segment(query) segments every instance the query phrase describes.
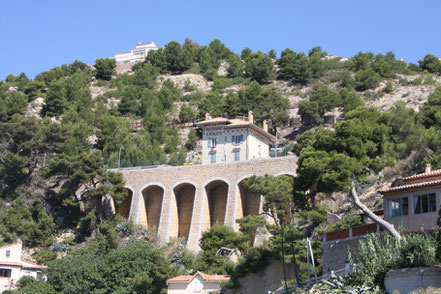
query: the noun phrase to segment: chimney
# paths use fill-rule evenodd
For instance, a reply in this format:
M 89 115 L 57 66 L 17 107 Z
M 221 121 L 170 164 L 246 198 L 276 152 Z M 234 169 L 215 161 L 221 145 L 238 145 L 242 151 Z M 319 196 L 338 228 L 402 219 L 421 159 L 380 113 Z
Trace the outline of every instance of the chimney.
M 254 118 L 253 114 L 254 114 L 252 110 L 249 110 L 248 113 L 248 120 L 250 123 L 254 123 Z
M 426 164 L 425 169 L 425 173 L 430 173 L 431 171 L 431 166 L 428 162 L 428 164 Z
M 205 116 L 205 120 L 209 120 L 212 119 L 211 115 L 208 113 L 206 113 Z
M 268 132 L 268 124 L 266 120 L 264 120 L 263 123 L 263 130 L 267 132 Z

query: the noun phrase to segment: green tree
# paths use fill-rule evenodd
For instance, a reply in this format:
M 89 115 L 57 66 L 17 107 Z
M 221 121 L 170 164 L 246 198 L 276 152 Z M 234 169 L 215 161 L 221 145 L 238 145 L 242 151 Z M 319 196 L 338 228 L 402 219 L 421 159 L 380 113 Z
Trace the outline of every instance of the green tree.
M 248 47 L 247 47 L 243 49 L 241 53 L 241 59 L 245 61 L 252 53 L 252 50 Z
M 193 109 L 189 106 L 187 104 L 183 104 L 181 107 L 179 114 L 179 119 L 182 120 L 189 120 L 194 119 L 196 114 L 195 113 Z
M 441 63 L 439 59 L 438 58 L 431 54 L 426 54 L 423 60 L 419 60 L 419 63 L 422 70 L 424 71 L 424 70 L 430 73 L 437 74 L 441 74 Z
M 48 270 L 47 277 L 47 282 L 60 292 L 65 293 L 132 293 L 135 289 L 139 289 L 138 277 L 142 276 L 146 276 L 150 277 L 147 293 L 158 294 L 165 288 L 165 280 L 177 274 L 176 270 L 169 266 L 169 263 L 160 250 L 154 248 L 146 242 L 137 241 L 127 245 L 111 250 L 106 254 L 101 254 L 92 250 L 86 252 L 82 254 L 68 255 L 51 263 Z
M 380 75 L 373 70 L 372 68 L 367 68 L 369 69 L 358 71 L 355 75 L 355 89 L 358 91 L 364 91 L 368 89 L 373 89 L 377 87 L 379 85 L 380 81 Z
M 45 101 L 46 102 L 45 111 L 46 116 L 58 116 L 62 114 L 67 106 L 68 101 L 67 100 L 67 94 L 65 86 L 65 80 L 61 79 L 51 83 L 48 90 Z
M 241 76 L 243 73 L 243 66 L 241 60 L 239 56 L 235 54 L 231 54 L 227 59 L 228 65 L 229 65 L 227 69 L 228 75 L 228 77 L 233 78 L 235 78 Z
M 179 43 L 175 41 L 170 41 L 164 48 L 163 52 L 167 70 L 173 74 L 179 74 L 186 70 L 191 66 L 191 62 L 189 63 L 185 58 L 182 47 Z
M 194 150 L 196 146 L 198 139 L 195 129 L 191 128 L 193 129 L 191 129 L 186 142 L 185 141 L 185 146 L 187 149 L 188 150 Z
M 295 195 L 294 190 L 294 181 L 293 177 L 283 175 L 277 177 L 266 175 L 262 177 L 253 176 L 243 181 L 244 187 L 253 193 L 263 195 L 265 199 L 264 206 L 264 211 L 268 212 L 268 215 L 273 218 L 277 225 L 281 225 L 287 223 L 291 220 L 294 211 L 304 205 L 304 198 L 299 195 Z
M 233 228 L 220 224 L 215 224 L 207 231 L 203 233 L 200 242 L 200 247 L 202 251 L 198 257 L 197 264 L 199 269 L 205 273 L 214 274 L 214 273 L 221 274 L 225 274 L 228 267 L 232 266 L 231 261 L 226 261 L 224 257 L 221 256 L 215 257 L 218 250 L 222 247 L 241 250 L 245 248 L 247 243 L 247 237 L 234 231 Z
M 95 64 L 95 77 L 98 79 L 106 80 L 110 80 L 113 74 L 115 74 L 116 60 L 114 59 L 109 58 L 106 58 L 102 59 L 96 59 Z
M 250 77 L 260 83 L 266 83 L 273 78 L 273 64 L 271 58 L 270 58 L 261 52 L 259 51 L 248 56 L 245 60 L 245 71 L 246 75 Z

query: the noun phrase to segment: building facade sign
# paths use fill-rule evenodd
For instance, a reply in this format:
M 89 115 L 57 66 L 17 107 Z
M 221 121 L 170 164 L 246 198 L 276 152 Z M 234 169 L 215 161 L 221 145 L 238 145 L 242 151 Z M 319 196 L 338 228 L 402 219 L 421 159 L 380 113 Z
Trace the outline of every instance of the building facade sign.
M 219 136 L 223 134 L 224 132 L 225 127 L 223 126 L 208 126 L 204 128 L 204 136 L 208 136 L 210 137 L 215 136 Z

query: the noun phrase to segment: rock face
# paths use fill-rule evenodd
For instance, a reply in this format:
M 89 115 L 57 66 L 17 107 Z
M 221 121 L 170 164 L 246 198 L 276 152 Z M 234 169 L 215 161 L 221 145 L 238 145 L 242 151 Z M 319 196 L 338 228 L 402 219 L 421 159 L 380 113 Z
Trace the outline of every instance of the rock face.
M 33 102 L 29 104 L 25 113 L 25 116 L 29 117 L 32 116 L 39 118 L 41 118 L 41 112 L 43 108 L 46 103 L 45 103 L 43 98 L 41 97 L 37 97 Z
M 182 90 L 184 90 L 184 87 L 187 80 L 189 81 L 191 85 L 194 85 L 197 89 L 198 91 L 207 92 L 211 91 L 211 85 L 214 83 L 206 79 L 201 75 L 196 74 L 192 74 L 188 73 L 190 74 L 172 75 L 163 75 L 158 77 L 157 80 L 158 88 L 161 88 L 163 83 L 167 80 L 170 80 L 175 84 Z

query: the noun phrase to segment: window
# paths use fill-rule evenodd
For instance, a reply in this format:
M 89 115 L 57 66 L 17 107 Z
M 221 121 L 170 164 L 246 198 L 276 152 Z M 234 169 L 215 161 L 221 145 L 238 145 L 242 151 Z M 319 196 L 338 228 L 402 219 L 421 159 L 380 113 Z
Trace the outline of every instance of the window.
M 13 270 L 9 269 L 6 269 L 0 268 L 0 277 L 11 277 L 11 271 Z
M 414 214 L 420 214 L 425 213 L 436 212 L 436 194 L 434 193 L 429 193 L 431 194 L 426 194 L 414 196 L 413 198 L 414 210 Z
M 210 153 L 210 163 L 216 163 L 216 153 Z
M 408 197 L 401 197 L 403 198 L 398 198 L 390 199 L 387 201 L 388 217 L 392 217 L 408 215 L 408 206 L 409 208 L 408 201 Z
M 209 138 L 208 141 L 208 147 L 211 147 L 212 148 L 216 147 L 217 143 L 217 138 Z
M 239 144 L 243 142 L 243 135 L 233 135 L 232 138 L 232 143 L 235 144 Z
M 234 161 L 239 161 L 240 159 L 240 150 L 233 150 L 234 157 Z
M 9 258 L 10 256 L 10 250 L 7 250 L 6 253 L 6 258 Z

